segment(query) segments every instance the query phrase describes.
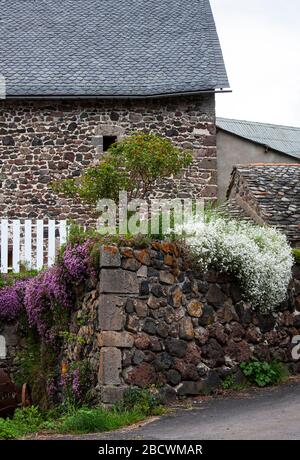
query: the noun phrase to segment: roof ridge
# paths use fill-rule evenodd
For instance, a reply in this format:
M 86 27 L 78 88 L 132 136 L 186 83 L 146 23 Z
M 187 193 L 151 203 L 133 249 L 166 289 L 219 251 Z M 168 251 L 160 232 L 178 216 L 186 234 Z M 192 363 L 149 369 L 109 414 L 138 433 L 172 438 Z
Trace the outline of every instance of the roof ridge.
M 233 169 L 245 168 L 264 167 L 272 168 L 283 167 L 290 167 L 294 168 L 295 167 L 300 168 L 300 163 L 294 163 L 296 164 L 290 163 L 253 163 L 249 164 L 239 164 L 235 165 Z
M 249 124 L 261 125 L 273 127 L 277 127 L 289 129 L 299 130 L 300 132 L 300 126 L 283 125 L 279 124 L 262 122 L 257 121 L 253 121 L 241 119 L 232 118 L 220 117 L 216 117 L 217 123 L 219 119 L 220 120 L 228 122 L 235 122 Z

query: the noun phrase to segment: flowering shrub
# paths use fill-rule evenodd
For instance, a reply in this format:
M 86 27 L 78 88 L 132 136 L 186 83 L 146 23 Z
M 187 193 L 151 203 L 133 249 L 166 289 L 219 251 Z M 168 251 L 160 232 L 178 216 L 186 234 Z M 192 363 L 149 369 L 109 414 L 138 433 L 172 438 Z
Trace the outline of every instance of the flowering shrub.
M 94 377 L 91 372 L 90 365 L 87 360 L 78 360 L 71 363 L 65 362 L 61 364 L 60 374 L 56 382 L 53 379 L 48 382 L 47 388 L 48 396 L 54 398 L 59 394 L 65 404 L 76 405 L 87 401 L 89 397 L 88 393 L 92 380 L 93 382 Z
M 5 319 L 8 321 L 12 321 L 16 319 L 19 315 L 24 307 L 24 300 L 25 290 L 28 280 L 23 280 L 25 281 L 20 281 L 16 282 L 14 286 L 9 286 L 4 288 L 0 290 L 0 319 Z
M 0 320 L 8 321 L 12 321 L 16 319 L 23 310 L 26 314 L 29 326 L 37 330 L 38 334 L 46 340 L 51 341 L 54 339 L 62 326 L 59 320 L 66 316 L 71 312 L 73 286 L 83 281 L 94 274 L 90 254 L 92 247 L 92 241 L 88 240 L 81 244 L 69 245 L 66 247 L 63 255 L 58 264 L 40 273 L 36 276 L 25 280 L 16 282 L 13 286 L 8 286 L 0 290 Z
M 90 254 L 92 247 L 93 243 L 91 239 L 87 239 L 86 241 L 81 244 L 71 245 L 67 246 L 64 252 L 62 264 L 65 270 L 65 277 L 71 282 L 75 280 L 78 283 L 83 281 L 92 274 L 92 266 Z
M 291 278 L 291 271 L 293 264 L 293 259 L 290 247 L 285 236 L 272 228 L 257 226 L 251 223 L 228 220 L 220 216 L 216 215 L 207 220 L 196 222 L 191 222 L 185 225 L 183 229 L 186 236 L 186 242 L 200 269 L 204 271 L 211 269 L 235 275 L 240 282 L 244 292 L 245 299 L 251 301 L 252 305 L 264 313 L 271 311 L 285 299 L 288 285 Z
M 40 336 L 45 336 L 47 329 L 50 325 L 50 317 L 56 307 L 65 308 L 70 307 L 71 303 L 70 294 L 65 280 L 63 275 L 63 271 L 60 265 L 49 269 L 41 273 L 36 277 L 31 279 L 27 284 L 25 291 L 24 302 L 29 325 L 36 328 Z

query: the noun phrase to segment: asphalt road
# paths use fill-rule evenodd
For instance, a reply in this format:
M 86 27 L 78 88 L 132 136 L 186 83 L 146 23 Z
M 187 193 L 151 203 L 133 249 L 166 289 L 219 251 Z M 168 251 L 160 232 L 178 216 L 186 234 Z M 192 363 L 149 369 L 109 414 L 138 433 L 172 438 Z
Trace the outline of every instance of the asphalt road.
M 195 400 L 190 409 L 178 408 L 166 415 L 142 425 L 113 432 L 78 436 L 64 436 L 59 439 L 133 440 L 137 439 L 152 440 L 231 440 L 235 439 L 242 440 L 275 440 L 279 439 L 290 440 L 300 439 L 300 381 L 294 381 L 280 387 L 263 390 L 252 390 L 235 395 L 207 400 Z

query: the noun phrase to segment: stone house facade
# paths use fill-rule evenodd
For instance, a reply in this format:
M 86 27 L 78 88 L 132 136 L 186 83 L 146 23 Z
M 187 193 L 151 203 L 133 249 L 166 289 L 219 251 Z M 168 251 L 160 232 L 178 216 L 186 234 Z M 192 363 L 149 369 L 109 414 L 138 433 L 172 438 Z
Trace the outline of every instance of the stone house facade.
M 215 120 L 215 92 L 228 87 L 228 81 L 209 0 L 193 0 L 188 11 L 180 0 L 167 2 L 135 0 L 131 2 L 120 1 L 116 10 L 114 1 L 79 0 L 72 2 L 63 0 L 59 6 L 54 0 L 42 4 L 35 2 L 27 12 L 21 6 L 22 0 L 14 0 L 5 4 L 0 30 L 5 42 L 0 51 L 0 72 L 5 82 L 5 94 L 0 103 L 0 217 L 24 219 L 31 218 L 72 219 L 85 222 L 93 219 L 88 208 L 69 199 L 54 195 L 49 186 L 53 180 L 79 176 L 85 168 L 99 160 L 112 142 L 136 130 L 160 134 L 170 139 L 177 145 L 192 151 L 195 160 L 180 178 L 173 178 L 157 185 L 156 195 L 171 197 L 202 197 L 215 199 L 217 195 L 216 131 Z
M 181 177 L 159 184 L 157 192 L 159 196 L 185 197 L 190 195 L 216 198 L 217 192 L 216 173 L 215 105 L 214 94 L 128 101 L 94 100 L 33 101 L 9 100 L 0 102 L 0 151 L 1 173 L 0 214 L 12 218 L 41 218 L 46 217 L 64 219 L 68 218 L 86 220 L 89 215 L 89 209 L 62 197 L 57 197 L 49 188 L 49 184 L 56 179 L 79 176 L 83 169 L 99 160 L 108 143 L 127 135 L 136 130 L 141 130 L 166 136 L 176 145 L 193 151 L 194 161 Z

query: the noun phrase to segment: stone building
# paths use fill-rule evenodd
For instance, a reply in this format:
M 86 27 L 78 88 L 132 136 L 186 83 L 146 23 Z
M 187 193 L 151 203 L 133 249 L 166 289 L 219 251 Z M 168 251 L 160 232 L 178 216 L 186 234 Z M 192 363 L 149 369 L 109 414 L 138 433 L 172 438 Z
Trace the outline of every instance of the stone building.
M 226 194 L 231 173 L 234 166 L 239 164 L 260 163 L 282 163 L 287 164 L 300 163 L 300 128 L 239 120 L 221 118 L 217 118 L 218 183 L 218 198 L 222 203 L 226 198 Z
M 83 169 L 97 161 L 115 140 L 135 130 L 157 133 L 167 137 L 180 147 L 190 149 L 195 157 L 193 163 L 180 178 L 169 180 L 158 186 L 157 191 L 166 196 L 192 196 L 213 198 L 217 196 L 216 130 L 215 119 L 215 92 L 229 87 L 222 55 L 209 0 L 190 0 L 188 9 L 181 0 L 162 1 L 158 0 L 119 0 L 67 0 L 42 2 L 28 1 L 24 9 L 24 0 L 10 0 L 1 6 L 1 22 L 0 73 L 6 86 L 5 100 L 0 101 L 0 217 L 19 218 L 45 218 L 86 220 L 89 214 L 87 208 L 68 199 L 54 195 L 48 186 L 55 179 L 79 176 Z
M 259 224 L 266 224 L 277 228 L 287 235 L 290 242 L 293 247 L 300 248 L 300 164 L 254 164 L 250 165 L 240 165 L 235 167 L 233 171 L 230 184 L 227 193 L 228 200 L 224 206 L 229 212 L 231 216 L 244 219 L 253 220 Z

